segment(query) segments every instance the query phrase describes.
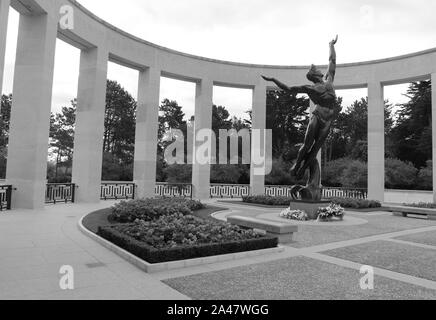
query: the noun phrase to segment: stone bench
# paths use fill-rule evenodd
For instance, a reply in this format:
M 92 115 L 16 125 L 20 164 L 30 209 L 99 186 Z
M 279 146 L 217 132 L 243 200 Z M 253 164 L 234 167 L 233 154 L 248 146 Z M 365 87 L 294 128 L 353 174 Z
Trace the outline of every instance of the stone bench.
M 298 226 L 278 222 L 270 221 L 263 220 L 255 218 L 240 216 L 231 216 L 227 218 L 227 222 L 231 223 L 231 224 L 246 228 L 255 229 L 266 231 L 266 234 L 275 237 L 279 238 L 279 243 L 284 243 L 284 244 L 292 242 L 293 238 L 293 233 L 298 232 Z
M 392 206 L 388 207 L 388 211 L 391 211 L 395 216 L 399 216 L 406 217 L 410 214 L 421 215 L 425 215 L 430 220 L 436 220 L 436 210 L 434 209 L 420 208 L 415 207 L 395 206 Z

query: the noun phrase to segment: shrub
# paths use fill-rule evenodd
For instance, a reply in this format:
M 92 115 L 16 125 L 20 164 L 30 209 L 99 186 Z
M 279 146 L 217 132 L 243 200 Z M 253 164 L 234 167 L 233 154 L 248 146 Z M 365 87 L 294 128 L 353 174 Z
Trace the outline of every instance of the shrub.
M 427 161 L 427 163 L 426 167 L 422 168 L 421 169 L 418 174 L 417 185 L 418 188 L 422 190 L 432 190 L 433 186 L 432 161 L 430 160 L 431 161 Z
M 118 222 L 123 223 L 133 222 L 138 219 L 146 221 L 152 221 L 164 216 L 176 214 L 189 215 L 194 211 L 204 208 L 204 205 L 200 202 L 195 200 L 178 198 L 150 198 L 146 199 L 140 199 L 120 202 L 112 207 L 112 212 L 108 219 Z
M 238 165 L 220 165 L 216 164 L 211 166 L 211 175 L 210 179 L 212 183 L 237 184 L 242 174 L 242 173 L 239 168 Z
M 418 170 L 414 167 L 412 163 L 408 162 L 404 162 L 400 160 L 396 159 L 386 159 L 385 164 L 386 187 L 393 189 L 409 189 L 415 187 L 416 179 Z
M 192 172 L 192 165 L 178 164 L 173 164 L 163 169 L 163 173 L 167 178 L 167 182 L 172 183 L 189 183 L 191 182 Z
M 340 181 L 342 186 L 348 188 L 367 188 L 367 177 L 368 175 L 367 164 L 361 161 L 357 160 L 349 160 L 348 164 L 342 173 L 340 177 Z
M 376 208 L 380 208 L 382 204 L 378 201 L 370 200 L 359 199 L 349 198 L 332 198 L 331 201 L 333 203 L 341 206 L 345 208 L 364 209 Z
M 349 165 L 352 160 L 348 158 L 344 158 L 326 163 L 322 169 L 322 181 L 325 186 L 338 187 L 342 186 L 341 178 L 345 170 Z
M 291 185 L 296 183 L 295 178 L 291 177 L 290 172 L 292 164 L 288 163 L 281 159 L 273 159 L 272 168 L 270 174 L 268 174 L 265 178 L 265 184 L 270 185 Z
M 436 204 L 434 203 L 429 203 L 419 202 L 421 203 L 416 203 L 406 204 L 408 203 L 403 204 L 404 206 L 420 208 L 429 209 L 436 209 Z
M 275 197 L 262 195 L 259 195 L 255 196 L 251 196 L 243 197 L 243 202 L 247 203 L 258 204 L 269 205 L 274 206 L 272 205 L 281 206 L 288 206 L 293 200 L 292 198 L 288 197 Z
M 245 230 L 226 223 L 210 222 L 191 216 L 185 216 L 179 214 L 168 216 L 163 216 L 154 221 L 144 221 L 138 220 L 134 223 L 107 227 L 100 227 L 98 234 L 108 240 L 137 256 L 151 263 L 163 262 L 210 256 L 214 255 L 247 251 L 276 247 L 278 243 L 277 238 L 260 235 L 251 230 Z

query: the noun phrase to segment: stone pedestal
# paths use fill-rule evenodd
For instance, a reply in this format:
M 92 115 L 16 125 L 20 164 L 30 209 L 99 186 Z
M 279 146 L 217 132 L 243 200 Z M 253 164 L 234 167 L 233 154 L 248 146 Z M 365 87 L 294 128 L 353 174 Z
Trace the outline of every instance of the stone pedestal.
M 315 220 L 318 218 L 317 213 L 318 209 L 322 207 L 326 207 L 331 203 L 327 201 L 312 202 L 304 201 L 294 201 L 290 203 L 290 209 L 293 210 L 301 210 L 306 212 L 311 220 Z

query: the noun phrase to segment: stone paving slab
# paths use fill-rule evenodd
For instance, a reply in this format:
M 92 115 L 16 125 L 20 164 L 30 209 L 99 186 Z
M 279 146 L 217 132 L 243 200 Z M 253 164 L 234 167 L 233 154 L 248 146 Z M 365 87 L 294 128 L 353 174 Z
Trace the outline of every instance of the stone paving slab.
M 385 241 L 376 241 L 354 246 L 340 248 L 333 250 L 322 252 L 322 254 L 359 263 L 363 265 L 368 265 L 381 268 L 388 270 L 434 281 L 436 281 L 436 250 L 422 248 L 411 245 L 402 244 Z
M 98 300 L 107 299 L 157 300 L 164 299 L 187 299 L 189 298 L 167 286 L 158 280 L 147 275 L 80 232 L 77 224 L 82 216 L 98 209 L 110 207 L 114 202 L 110 201 L 89 205 L 66 205 L 48 206 L 41 210 L 13 210 L 0 215 L 0 299 L 22 299 L 26 300 L 53 299 L 94 299 Z M 75 289 L 71 291 L 60 290 L 59 281 L 61 277 L 59 270 L 62 265 L 71 265 L 74 269 L 74 281 Z
M 194 299 L 205 300 L 213 299 L 224 300 L 301 300 L 324 299 L 331 300 L 354 299 L 360 300 L 373 299 L 408 299 L 412 300 L 431 299 L 436 299 L 436 291 L 427 289 L 382 277 L 375 276 L 375 290 L 361 290 L 360 285 L 360 280 L 362 276 L 359 271 L 304 257 L 296 257 L 288 259 L 235 268 L 217 272 L 205 273 L 186 277 L 164 280 L 167 284 Z
M 387 212 L 365 213 L 354 213 L 347 210 L 347 216 L 368 221 L 367 223 L 356 225 L 342 225 L 338 224 L 334 225 L 323 224 L 318 226 L 316 225 L 298 224 L 299 232 L 294 235 L 294 243 L 290 244 L 292 247 L 299 248 L 309 247 L 329 243 L 354 239 L 406 230 L 432 226 L 436 226 L 436 221 L 431 221 L 424 219 L 415 219 L 396 217 Z M 224 204 L 232 210 L 219 214 L 221 218 L 226 215 L 239 215 L 251 217 L 261 217 L 273 215 L 279 215 L 281 209 L 276 209 L 257 207 L 249 207 L 242 205 L 236 205 L 232 203 Z

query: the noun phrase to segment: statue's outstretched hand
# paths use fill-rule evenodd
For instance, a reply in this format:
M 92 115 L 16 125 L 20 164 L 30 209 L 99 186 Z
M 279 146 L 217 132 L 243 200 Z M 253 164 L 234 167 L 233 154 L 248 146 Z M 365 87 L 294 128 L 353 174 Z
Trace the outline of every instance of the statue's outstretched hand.
M 331 45 L 335 45 L 337 43 L 338 39 L 338 35 L 336 35 L 336 38 L 331 41 L 330 44 Z
M 266 81 L 274 81 L 274 78 L 270 77 L 267 77 L 262 75 L 262 78 Z

